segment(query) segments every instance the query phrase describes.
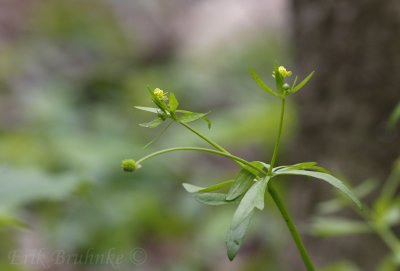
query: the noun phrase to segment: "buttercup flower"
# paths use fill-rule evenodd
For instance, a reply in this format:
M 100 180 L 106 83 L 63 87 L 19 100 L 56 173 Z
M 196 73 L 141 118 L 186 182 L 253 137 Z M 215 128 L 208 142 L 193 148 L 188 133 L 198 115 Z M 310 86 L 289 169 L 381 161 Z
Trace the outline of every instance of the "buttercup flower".
M 160 100 L 166 100 L 166 95 L 167 93 L 162 90 L 158 88 L 156 88 L 153 92 L 156 97 Z
M 287 70 L 286 69 L 284 66 L 279 66 L 278 70 L 282 77 L 286 78 L 291 76 L 292 74 L 292 72 Z

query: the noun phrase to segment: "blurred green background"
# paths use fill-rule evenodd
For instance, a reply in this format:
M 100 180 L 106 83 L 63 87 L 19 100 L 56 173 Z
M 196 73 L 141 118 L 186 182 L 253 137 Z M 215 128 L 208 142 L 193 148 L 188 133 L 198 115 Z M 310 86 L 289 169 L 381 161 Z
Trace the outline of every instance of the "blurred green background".
M 272 82 L 271 71 L 275 60 L 293 69 L 293 52 L 289 41 L 288 2 L 275 0 L 260 4 L 255 1 L 211 1 L 79 0 L 7 0 L 0 2 L 0 270 L 175 270 L 280 270 L 278 263 L 284 260 L 282 253 L 290 239 L 282 220 L 271 204 L 254 219 L 244 246 L 234 262 L 229 262 L 226 256 L 224 239 L 234 210 L 234 206 L 210 207 L 201 205 L 182 189 L 181 182 L 205 185 L 231 178 L 238 170 L 235 164 L 220 158 L 188 153 L 176 153 L 147 162 L 140 171 L 130 174 L 121 172 L 120 161 L 126 158 L 137 158 L 165 147 L 194 145 L 203 146 L 202 141 L 175 125 L 148 149 L 142 148 L 162 130 L 149 130 L 137 125 L 151 119 L 151 115 L 134 109 L 134 105 L 151 106 L 146 86 L 158 87 L 176 94 L 183 108 L 199 112 L 213 111 L 209 116 L 214 125 L 210 131 L 203 123 L 195 124 L 198 128 L 234 153 L 251 160 L 269 160 L 275 136 L 279 104 L 257 87 L 246 70 L 252 66 L 268 82 Z M 297 122 L 295 102 L 290 102 L 286 119 L 281 161 L 285 161 L 285 144 L 295 137 Z M 90 256 L 111 254 L 108 260 L 95 261 Z M 118 254 L 123 257 L 116 263 Z M 285 187 L 281 187 L 285 197 Z
M 175 154 L 146 163 L 143 169 L 133 175 L 121 172 L 119 162 L 125 158 L 138 158 L 151 151 L 170 146 L 203 145 L 201 141 L 179 127 L 173 127 L 148 149 L 142 147 L 161 131 L 150 130 L 137 126 L 153 116 L 133 109 L 134 105 L 151 105 L 146 86 L 158 87 L 175 92 L 184 108 L 196 111 L 211 111 L 212 130 L 199 122 L 198 128 L 234 152 L 250 159 L 268 159 L 277 121 L 277 104 L 255 85 L 247 71 L 248 66 L 255 68 L 269 80 L 274 60 L 290 66 L 291 59 L 284 26 L 277 18 L 270 18 L 274 26 L 269 28 L 254 5 L 221 3 L 215 11 L 207 2 L 195 1 L 181 5 L 178 0 L 166 3 L 153 1 L 11 1 L 1 2 L 1 17 L 4 28 L 0 42 L 0 91 L 1 95 L 0 138 L 1 179 L 0 186 L 0 240 L 0 270 L 45 270 L 47 260 L 51 270 L 110 270 L 112 262 L 95 263 L 86 258 L 81 265 L 69 262 L 57 265 L 51 258 L 57 250 L 70 255 L 91 253 L 105 255 L 112 249 L 125 257 L 135 248 L 143 248 L 148 256 L 142 264 L 135 264 L 125 258 L 119 266 L 119 270 L 257 270 L 261 267 L 275 267 L 275 257 L 287 239 L 287 235 L 274 211 L 268 210 L 255 221 L 242 253 L 233 264 L 226 259 L 224 238 L 234 209 L 230 207 L 210 208 L 198 203 L 182 189 L 181 183 L 207 184 L 233 177 L 238 169 L 233 163 L 207 156 L 187 153 Z M 287 129 L 294 129 L 295 119 L 292 108 L 288 114 Z M 217 15 L 222 12 L 232 12 L 224 22 Z M 278 12 L 284 12 L 284 6 L 275 2 Z M 293 132 L 287 131 L 284 136 L 289 137 Z

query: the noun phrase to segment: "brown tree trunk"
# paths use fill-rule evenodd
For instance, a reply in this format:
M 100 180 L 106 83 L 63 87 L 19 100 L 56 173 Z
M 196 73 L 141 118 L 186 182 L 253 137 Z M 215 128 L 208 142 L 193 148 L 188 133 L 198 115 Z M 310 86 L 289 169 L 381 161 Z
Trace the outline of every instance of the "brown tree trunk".
M 394 160 L 400 155 L 400 137 L 399 129 L 389 131 L 386 124 L 391 112 L 400 100 L 400 0 L 326 0 L 322 1 L 310 0 L 292 0 L 293 20 L 293 35 L 295 52 L 298 69 L 304 75 L 312 70 L 317 70 L 313 80 L 298 96 L 299 113 L 301 122 L 297 143 L 292 158 L 296 161 L 317 161 L 333 171 L 342 173 L 354 185 L 370 177 L 383 181 L 390 171 Z M 363 271 L 373 270 L 387 249 L 377 237 L 364 237 L 325 239 L 306 238 L 306 244 L 311 250 L 312 257 L 320 266 L 341 259 L 348 259 L 358 264 Z M 331 188 L 322 185 L 317 187 L 298 181 L 294 190 L 292 207 L 299 221 L 304 222 L 313 212 L 316 202 L 332 195 Z M 293 248 L 287 270 L 293 270 L 294 262 L 300 261 Z

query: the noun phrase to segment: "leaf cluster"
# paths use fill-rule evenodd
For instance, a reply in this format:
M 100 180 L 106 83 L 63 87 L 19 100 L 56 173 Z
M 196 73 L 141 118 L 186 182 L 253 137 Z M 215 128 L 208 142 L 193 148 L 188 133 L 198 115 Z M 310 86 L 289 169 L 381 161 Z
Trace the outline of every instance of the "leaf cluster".
M 384 258 L 378 266 L 378 271 L 397 270 L 400 266 L 400 240 L 392 231 L 393 227 L 400 225 L 400 197 L 395 194 L 400 186 L 400 160 L 397 160 L 394 166 L 391 174 L 383 184 L 382 188 L 378 188 L 379 181 L 372 179 L 368 179 L 354 189 L 354 194 L 361 198 L 376 196 L 370 206 L 364 206 L 362 211 L 354 209 L 361 219 L 351 218 L 345 219 L 337 217 L 336 213 L 347 207 L 351 207 L 348 200 L 339 195 L 335 198 L 323 202 L 318 205 L 318 213 L 314 218 L 310 230 L 312 234 L 324 237 L 332 237 L 352 235 L 370 234 L 374 234 L 381 238 L 391 251 L 390 255 Z
M 203 113 L 199 113 L 193 112 L 186 110 L 182 110 L 178 109 L 179 103 L 174 93 L 169 93 L 166 99 L 161 99 L 155 95 L 153 91 L 148 87 L 149 92 L 153 103 L 157 106 L 156 108 L 152 107 L 135 106 L 135 108 L 144 111 L 152 113 L 157 114 L 157 118 L 145 123 L 139 125 L 146 128 L 155 128 L 164 122 L 169 119 L 174 122 L 181 123 L 189 123 L 200 119 L 207 123 L 209 129 L 211 128 L 211 124 L 210 120 L 206 116 L 211 112 Z
M 249 72 L 259 87 L 265 91 L 269 94 L 279 98 L 284 98 L 297 92 L 305 86 L 309 81 L 313 77 L 314 71 L 312 72 L 304 79 L 297 85 L 298 77 L 296 76 L 291 86 L 285 82 L 284 78 L 279 71 L 278 65 L 275 65 L 273 73 L 273 77 L 275 78 L 276 87 L 277 91 L 274 90 L 265 83 L 261 78 L 253 69 L 249 68 Z
M 187 192 L 191 193 L 199 202 L 209 205 L 216 205 L 233 204 L 238 203 L 238 206 L 233 216 L 228 232 L 226 241 L 228 256 L 230 260 L 234 259 L 241 246 L 252 217 L 256 209 L 263 210 L 264 206 L 264 198 L 269 183 L 273 178 L 283 175 L 294 175 L 311 177 L 328 183 L 342 192 L 361 209 L 361 203 L 357 198 L 341 181 L 332 175 L 325 169 L 317 165 L 317 162 L 306 162 L 292 165 L 275 167 L 272 171 L 272 175 L 267 175 L 266 171 L 268 171 L 270 165 L 259 161 L 255 161 L 250 163 L 261 170 L 256 172 L 253 168 L 244 167 L 239 171 L 234 179 L 226 181 L 207 187 L 200 187 L 185 183 L 183 185 Z

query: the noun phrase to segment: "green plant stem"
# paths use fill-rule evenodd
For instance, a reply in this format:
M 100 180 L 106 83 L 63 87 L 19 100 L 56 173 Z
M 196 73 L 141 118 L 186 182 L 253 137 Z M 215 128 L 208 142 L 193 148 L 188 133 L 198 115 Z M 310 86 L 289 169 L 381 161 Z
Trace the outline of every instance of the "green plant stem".
M 158 151 L 148 155 L 136 161 L 137 165 L 153 157 L 167 153 L 171 152 L 180 151 L 194 151 L 205 152 L 217 155 L 226 157 L 234 161 L 240 162 L 240 163 L 252 168 L 256 170 L 262 174 L 266 175 L 267 173 L 263 170 L 253 165 L 249 162 L 239 157 L 224 152 L 211 149 L 194 147 L 174 147 L 176 148 L 171 148 Z
M 230 154 L 227 150 L 218 144 L 214 141 L 210 139 L 194 128 L 189 125 L 185 123 L 180 122 L 180 124 L 197 135 L 201 138 L 207 142 L 212 146 L 220 151 L 225 153 Z
M 273 153 L 270 165 L 268 172 L 268 175 L 271 176 L 274 165 L 275 164 L 278 152 L 281 139 L 283 125 L 285 109 L 285 98 L 282 98 L 281 101 L 281 110 L 279 126 L 277 137 L 276 141 L 275 142 Z
M 275 203 L 284 219 L 288 227 L 294 241 L 299 251 L 305 265 L 308 271 L 315 271 L 315 269 L 306 249 L 303 243 L 295 225 L 291 217 L 279 195 L 275 189 L 272 184 L 272 182 L 268 182 L 268 190 Z
M 191 126 L 185 123 L 181 123 L 180 121 L 180 124 L 198 136 L 215 148 L 220 151 L 227 154 L 232 154 L 220 145 L 214 141 L 210 139 L 199 131 L 194 128 Z M 244 168 L 244 165 L 241 163 L 237 161 L 235 161 L 237 164 L 243 168 Z
M 275 203 L 288 227 L 290 232 L 299 252 L 306 267 L 308 271 L 315 271 L 313 264 L 303 243 L 295 225 L 288 211 L 275 188 L 273 187 L 272 182 L 268 182 L 268 190 L 272 198 Z M 284 118 L 285 108 L 285 98 L 281 98 L 281 110 L 279 127 L 277 137 L 277 139 L 275 143 L 272 157 L 269 169 L 268 170 L 267 176 L 271 176 L 272 172 L 277 156 L 279 148 L 282 132 Z

